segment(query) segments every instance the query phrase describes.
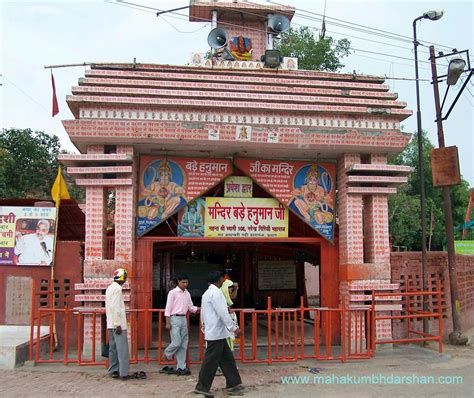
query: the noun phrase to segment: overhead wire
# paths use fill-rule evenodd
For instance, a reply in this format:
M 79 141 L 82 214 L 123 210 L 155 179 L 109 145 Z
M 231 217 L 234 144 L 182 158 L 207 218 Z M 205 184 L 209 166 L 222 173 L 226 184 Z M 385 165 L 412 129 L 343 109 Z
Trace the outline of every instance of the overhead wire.
M 408 51 L 413 52 L 412 48 L 401 46 L 391 43 L 383 42 L 369 39 L 340 32 L 329 30 L 326 29 L 326 32 L 340 35 L 341 36 L 354 38 L 358 39 L 388 46 L 403 49 Z M 319 28 L 314 27 L 303 24 L 292 22 L 292 25 L 297 26 L 310 28 L 314 30 L 319 30 Z M 242 13 L 255 16 L 259 16 L 261 15 L 253 13 L 246 11 Z M 320 18 L 315 18 L 311 20 L 320 22 L 324 20 Z M 244 2 L 252 5 L 257 4 L 252 2 L 244 0 Z M 422 52 L 429 54 L 429 51 L 419 51 Z M 273 9 L 266 7 L 269 11 Z M 263 6 L 260 3 L 259 6 Z M 342 27 L 346 28 L 345 26 Z
M 45 108 L 44 105 L 37 101 L 31 96 L 21 88 L 8 78 L 4 75 L 2 75 L 2 78 L 14 87 L 26 97 L 29 99 L 44 110 L 50 115 L 51 113 L 51 111 Z
M 106 3 L 113 5 L 117 5 L 128 8 L 134 9 L 139 11 L 146 12 L 154 14 L 156 14 L 156 12 L 151 10 L 145 10 L 150 7 L 137 4 L 136 4 L 125 2 L 118 0 L 112 1 L 114 0 L 105 0 Z
M 408 50 L 413 50 L 410 48 L 395 45 L 390 43 L 386 43 L 372 40 L 351 35 L 340 32 L 331 31 L 326 29 L 326 32 L 332 33 L 339 34 L 343 36 L 357 38 L 362 40 L 371 41 L 377 43 L 394 47 L 401 48 Z M 322 22 L 324 18 L 324 14 L 322 18 L 301 16 L 297 13 L 295 13 L 295 16 L 299 16 L 305 19 L 312 20 L 318 22 Z M 257 5 L 263 7 L 269 11 L 274 11 L 274 9 L 265 6 L 261 4 L 254 3 L 248 0 L 244 0 L 245 3 L 253 5 Z M 308 27 L 314 29 L 319 29 L 319 28 L 308 26 L 307 24 L 303 24 L 297 23 L 292 21 L 292 25 L 303 27 Z M 256 16 L 261 16 L 261 15 L 249 12 L 250 11 L 244 11 L 241 13 Z M 347 26 L 339 24 L 333 24 L 336 26 L 340 26 L 349 29 Z M 412 43 L 412 40 L 403 40 L 404 42 L 408 42 Z M 375 34 L 370 32 L 369 32 L 369 34 Z M 392 36 L 388 38 L 393 39 Z M 322 15 L 321 13 L 317 15 Z M 385 31 L 382 32 L 386 33 Z M 428 51 L 425 52 L 428 53 Z
M 165 11 L 158 8 L 121 0 L 117 0 L 113 4 L 127 6 L 136 9 L 155 13 Z M 351 50 L 358 52 L 360 52 L 388 57 L 407 60 L 413 62 L 412 58 L 405 57 L 381 52 L 376 52 L 352 47 Z M 180 20 L 188 20 L 188 16 L 171 10 L 169 17 Z M 404 47 L 382 42 L 374 41 L 380 44 L 402 48 L 406 50 L 412 51 L 411 49 Z M 266 30 L 258 29 L 259 28 L 246 27 L 247 30 L 266 33 Z M 244 11 L 243 14 L 261 17 L 261 15 L 248 11 Z M 183 32 L 176 28 L 171 23 L 160 16 L 163 20 L 172 26 L 176 30 L 182 33 L 194 33 L 192 32 Z M 205 26 L 209 25 L 209 19 L 195 16 L 195 19 L 201 20 L 208 23 Z M 241 25 L 229 23 L 225 23 L 226 26 L 241 28 Z M 307 27 L 313 29 L 317 29 L 317 28 L 302 24 L 292 23 L 294 25 Z M 392 35 L 404 37 L 404 41 L 408 41 L 408 37 L 397 34 Z M 419 60 L 420 63 L 429 64 L 430 61 Z M 257 5 L 257 3 L 243 0 L 248 4 Z M 355 37 L 362 40 L 371 41 L 370 39 Z M 282 6 L 279 2 L 269 2 Z M 275 10 L 271 8 L 266 7 L 270 12 Z M 309 17 L 307 19 L 317 20 L 317 18 Z M 331 17 L 327 17 L 338 21 L 339 19 Z M 337 34 L 343 35 L 345 33 L 333 32 Z M 353 53 L 351 55 L 361 56 L 362 55 Z M 355 25 L 365 27 L 364 25 L 354 24 Z M 259 3 L 258 6 L 265 7 Z M 203 28 L 202 27 L 193 32 L 195 32 Z M 378 59 L 374 58 L 374 59 L 384 61 L 383 59 Z M 340 20 L 340 21 L 344 22 L 351 23 L 346 21 Z M 374 28 L 377 32 L 379 30 Z M 313 13 L 317 15 L 321 14 Z M 346 28 L 344 25 L 340 25 Z M 444 46 L 446 48 L 450 47 Z
M 334 25 L 342 27 L 346 29 L 353 29 L 368 34 L 384 37 L 393 40 L 400 40 L 407 43 L 412 43 L 412 38 L 392 32 L 388 32 L 380 29 L 368 27 L 364 25 L 358 24 L 332 17 L 326 17 L 335 21 L 340 21 L 341 23 L 330 22 Z M 148 11 L 149 12 L 162 12 L 163 10 L 158 8 L 130 2 L 122 0 L 117 0 L 113 4 L 128 6 L 131 6 L 136 9 L 138 7 Z M 412 49 L 405 47 L 395 45 L 391 43 L 386 43 L 358 37 L 340 32 L 328 31 L 329 32 L 338 34 L 344 36 L 357 38 L 363 40 L 375 42 L 379 44 L 390 46 L 398 48 L 403 48 L 409 51 L 412 51 Z M 170 17 L 173 18 L 183 20 L 189 20 L 186 15 L 174 11 L 170 11 Z M 451 47 L 425 41 L 420 41 L 420 46 L 424 47 L 428 47 L 428 44 L 434 44 L 439 47 L 442 47 L 446 49 L 453 49 Z M 304 15 L 300 15 L 302 18 L 319 22 L 321 22 L 322 18 Z M 253 5 L 257 5 L 274 12 L 274 9 L 263 5 L 244 0 L 244 2 Z M 266 30 L 259 29 L 255 28 L 247 27 L 247 30 L 266 33 Z M 247 11 L 242 11 L 242 14 L 261 17 L 261 15 Z M 308 27 L 314 29 L 318 29 L 301 23 L 292 22 L 293 25 L 297 26 Z M 230 23 L 226 23 L 222 25 L 241 28 L 240 25 Z M 209 18 L 203 18 L 195 16 L 195 18 L 204 22 L 209 22 Z M 317 13 L 300 9 L 300 11 L 320 16 L 323 15 Z M 287 7 L 279 3 L 272 1 L 269 2 L 280 6 Z M 389 54 L 384 54 L 387 56 L 393 56 Z M 427 61 L 419 61 L 423 62 Z
M 106 0 L 107 4 L 108 3 L 114 4 L 129 8 L 154 14 L 156 15 L 156 11 L 164 11 L 159 9 L 143 5 L 136 4 L 118 0 L 114 2 L 110 1 L 111 0 Z M 160 18 L 175 30 L 180 33 L 187 34 L 192 34 L 197 32 L 209 26 L 209 23 L 202 26 L 197 29 L 190 31 L 183 31 L 178 28 L 170 22 L 164 17 L 160 15 Z
M 401 58 L 412 61 L 412 59 L 407 57 L 400 57 L 396 55 L 378 52 L 378 53 L 360 49 L 352 48 L 352 50 L 380 55 L 395 58 Z M 160 9 L 147 6 L 143 6 L 138 4 L 124 1 L 120 1 L 112 4 L 128 5 L 140 7 L 147 9 L 152 9 L 158 11 L 163 11 Z M 186 19 L 187 21 L 187 16 L 176 12 L 170 12 L 171 16 L 169 17 L 182 20 Z M 247 30 L 252 30 L 261 33 L 266 31 L 261 29 L 246 27 Z M 242 26 L 230 23 L 225 23 L 226 26 L 238 27 L 239 28 Z M 194 17 L 197 19 L 199 19 L 205 22 L 210 22 L 207 18 Z M 254 13 L 245 12 L 246 14 L 255 15 L 259 15 Z M 427 61 L 418 61 L 421 63 L 430 63 Z M 308 26 L 306 25 L 300 25 L 303 26 Z M 254 2 L 250 4 L 255 4 Z
M 332 17 L 326 15 L 326 19 L 330 19 L 339 23 L 345 24 L 379 33 L 383 35 L 390 35 L 397 40 L 401 40 L 406 41 L 412 43 L 413 39 L 412 37 L 396 33 L 386 31 L 381 29 L 375 28 L 360 24 L 355 23 Z M 296 12 L 304 13 L 317 16 L 317 17 L 321 17 L 324 15 L 311 11 L 304 10 L 300 8 L 295 8 Z M 451 50 L 455 47 L 451 46 L 448 46 L 423 40 L 423 42 L 435 45 L 435 46 Z M 271 0 L 267 0 L 267 2 L 277 5 L 285 7 L 286 6 L 282 4 Z M 244 1 L 251 4 L 255 4 L 261 6 L 261 4 L 253 3 L 249 1 Z M 351 27 L 346 27 L 349 29 Z
M 192 31 L 183 31 L 178 28 L 175 26 L 165 18 L 162 16 L 159 17 L 175 30 L 180 33 L 187 34 L 192 34 L 197 32 L 209 26 L 211 24 L 209 23 L 208 23 L 197 29 Z
M 134 3 L 118 1 L 114 4 L 118 4 L 140 10 L 141 9 L 136 7 L 142 7 L 146 9 L 150 12 L 155 13 L 155 11 L 164 11 L 160 9 L 147 6 L 142 6 Z M 373 52 L 366 50 L 351 48 L 355 51 L 368 53 L 386 56 L 391 57 L 398 59 L 413 60 L 406 57 L 402 57 L 385 53 Z M 371 57 L 365 56 L 358 54 L 351 54 L 353 55 L 363 57 L 370 59 L 377 60 L 385 62 L 392 62 L 394 61 L 385 60 L 378 58 Z M 173 12 L 176 16 L 171 16 L 176 19 L 182 20 L 187 17 L 185 15 Z M 415 79 L 401 78 L 389 77 L 385 78 L 404 80 L 417 80 Z M 410 64 L 394 62 L 400 65 L 412 66 Z M 244 13 L 256 16 L 260 16 L 260 15 L 249 12 Z M 240 27 L 240 25 L 227 24 L 230 26 Z M 261 32 L 266 32 L 261 29 L 252 29 Z M 373 41 L 382 44 L 384 44 L 391 45 L 388 43 Z M 394 46 L 408 50 L 408 48 L 400 46 Z M 427 81 L 429 80 L 423 79 L 418 79 L 421 81 Z M 356 37 L 362 40 L 367 40 L 367 39 Z M 430 63 L 427 61 L 419 61 L 425 63 Z M 421 68 L 419 69 L 430 70 L 427 68 Z M 334 32 L 332 33 L 337 33 L 343 35 L 343 33 Z M 304 26 L 306 25 L 296 24 L 299 25 Z M 149 10 L 150 8 L 154 11 Z M 204 25 L 207 26 L 208 24 Z
M 331 17 L 325 16 L 325 13 L 323 14 L 303 10 L 305 12 L 323 17 L 324 18 L 316 17 L 311 17 L 298 14 L 298 8 L 295 8 L 295 15 L 304 19 L 313 20 L 320 23 L 325 18 L 340 21 L 348 25 L 340 24 L 336 24 L 330 21 L 333 25 L 342 27 L 345 29 L 351 29 L 360 31 L 364 33 L 387 38 L 391 40 L 400 40 L 407 43 L 413 44 L 413 38 L 384 30 L 378 29 Z M 347 33 L 337 32 L 330 30 L 326 30 L 327 32 L 341 35 L 342 36 L 355 38 L 397 48 L 401 48 L 413 52 L 413 48 L 409 48 L 395 45 L 396 44 L 377 41 L 348 34 Z M 427 41 L 428 40 L 418 40 L 419 46 L 427 48 L 431 45 L 434 45 L 452 51 L 453 46 L 447 46 Z M 376 31 L 377 32 L 372 32 L 353 28 L 349 25 L 359 26 L 363 28 Z M 243 1 L 246 3 L 262 7 L 266 7 L 264 5 L 245 0 Z M 292 25 L 299 26 L 310 26 L 303 24 L 299 24 L 292 21 Z M 285 7 L 283 4 L 268 0 L 268 2 Z M 420 49 L 418 53 L 424 53 L 429 54 L 429 51 L 427 51 Z M 270 11 L 275 9 L 267 7 L 265 8 Z M 469 59 L 474 59 L 474 57 L 470 55 Z M 389 36 L 391 35 L 396 37 Z

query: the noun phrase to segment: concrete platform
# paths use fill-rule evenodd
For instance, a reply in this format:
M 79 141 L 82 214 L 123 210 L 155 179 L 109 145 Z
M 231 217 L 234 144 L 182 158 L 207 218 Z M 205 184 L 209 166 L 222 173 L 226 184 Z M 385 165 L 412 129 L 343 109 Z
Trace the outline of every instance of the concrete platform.
M 0 325 L 0 369 L 13 369 L 18 366 L 21 366 L 28 358 L 30 335 L 30 326 Z M 47 336 L 49 333 L 49 326 L 41 326 L 40 333 L 41 338 Z

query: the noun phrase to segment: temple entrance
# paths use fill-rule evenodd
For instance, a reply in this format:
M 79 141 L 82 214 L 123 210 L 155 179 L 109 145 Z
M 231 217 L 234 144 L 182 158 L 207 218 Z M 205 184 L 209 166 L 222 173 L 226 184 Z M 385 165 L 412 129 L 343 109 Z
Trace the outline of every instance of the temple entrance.
M 305 306 L 308 302 L 308 294 L 313 303 L 315 296 L 319 296 L 319 283 L 320 245 L 291 242 L 271 242 L 267 243 L 253 242 L 242 243 L 194 241 L 190 242 L 155 242 L 153 246 L 152 308 L 161 308 L 165 306 L 167 293 L 173 287 L 172 280 L 182 272 L 189 276 L 189 290 L 195 304 L 200 306 L 201 296 L 208 287 L 206 276 L 212 270 L 220 270 L 239 285 L 239 293 L 235 302 L 236 308 L 249 308 L 262 309 L 266 308 L 267 297 L 272 296 L 272 306 L 276 308 L 291 308 L 300 306 L 300 297 L 304 297 Z
M 266 191 L 252 181 L 252 198 L 224 198 L 224 192 L 238 185 L 236 179 L 232 185 L 221 182 L 186 207 L 170 216 L 136 241 L 137 269 L 141 276 L 136 281 L 139 290 L 136 294 L 137 304 L 143 308 L 164 309 L 166 304 L 167 294 L 174 286 L 173 279 L 183 272 L 189 276 L 189 291 L 195 305 L 200 306 L 202 295 L 208 287 L 207 276 L 211 270 L 220 270 L 240 286 L 233 308 L 244 309 L 267 310 L 270 297 L 272 309 L 293 309 L 302 306 L 336 308 L 339 304 L 338 248 L 336 244 L 325 239 L 293 210 L 287 212 L 287 226 L 265 222 L 259 223 L 250 209 L 264 219 L 268 211 L 272 212 L 271 220 L 281 217 L 283 206 Z M 224 223 L 213 224 L 214 215 L 226 208 L 229 212 L 234 209 Z M 333 319 L 331 332 L 337 340 L 341 326 Z M 207 207 L 209 210 L 210 224 L 206 224 L 206 235 L 202 229 Z M 272 233 L 285 228 L 285 233 L 280 235 L 260 233 L 271 229 Z M 248 209 L 243 218 L 236 213 L 240 209 Z M 312 313 L 307 311 L 304 317 L 310 321 Z M 244 178 L 236 169 L 233 177 Z M 253 223 L 239 224 L 244 220 L 252 219 Z M 251 200 L 264 200 L 256 204 Z M 220 235 L 215 231 L 227 231 Z M 259 319 L 259 327 L 265 326 Z M 243 235 L 235 231 L 246 231 Z M 249 181 L 243 180 L 242 187 Z M 192 317 L 192 322 L 196 323 L 197 319 Z

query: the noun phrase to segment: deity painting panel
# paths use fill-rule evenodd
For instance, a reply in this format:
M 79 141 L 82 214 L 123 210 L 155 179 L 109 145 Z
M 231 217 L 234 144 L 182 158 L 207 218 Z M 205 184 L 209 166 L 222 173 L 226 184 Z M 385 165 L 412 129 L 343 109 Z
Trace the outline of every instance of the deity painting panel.
M 164 160 L 160 159 L 152 162 L 146 167 L 141 178 L 140 190 L 138 204 L 138 226 L 137 230 L 138 234 L 142 234 L 147 230 L 163 221 L 187 203 L 185 195 L 185 189 L 186 183 L 185 178 L 185 174 L 178 164 L 170 160 Z
M 246 37 L 240 36 L 234 36 L 229 45 L 231 54 L 233 55 L 236 60 L 247 61 L 252 60 L 252 44 L 251 39 Z
M 189 237 L 204 237 L 205 231 L 204 219 L 205 215 L 205 209 L 206 203 L 204 198 L 198 198 L 188 203 L 188 204 L 184 209 L 180 211 L 178 217 L 179 221 L 178 228 L 178 236 Z
M 289 202 L 289 207 L 315 229 L 328 239 L 333 239 L 334 205 L 333 196 L 334 185 L 330 173 L 323 167 L 319 165 L 314 164 L 301 167 L 295 175 L 293 182 L 293 190 L 292 197 Z

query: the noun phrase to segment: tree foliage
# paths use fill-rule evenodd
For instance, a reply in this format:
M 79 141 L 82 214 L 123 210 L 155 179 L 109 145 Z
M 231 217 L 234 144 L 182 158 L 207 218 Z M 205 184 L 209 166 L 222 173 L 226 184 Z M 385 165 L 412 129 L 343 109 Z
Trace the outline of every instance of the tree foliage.
M 280 41 L 275 41 L 275 49 L 280 50 L 282 56 L 298 58 L 298 65 L 299 69 L 326 71 L 336 72 L 345 66 L 341 63 L 341 59 L 350 54 L 350 41 L 346 39 L 335 40 L 331 37 L 317 38 L 308 26 L 297 29 L 290 28 L 288 32 L 284 33 Z
M 30 129 L 3 129 L 0 138 L 0 149 L 5 152 L 5 156 L 2 161 L 3 165 L 1 170 L 2 174 L 1 178 L 4 182 L 4 186 L 0 196 L 8 198 L 29 198 L 48 199 L 50 188 L 54 180 L 57 170 L 60 145 L 58 137 L 49 135 L 43 132 L 36 131 L 34 132 Z
M 400 189 L 398 193 L 389 199 L 389 212 L 390 232 L 393 245 L 404 246 L 411 250 L 421 250 L 421 229 L 420 190 L 420 176 L 418 162 L 418 140 L 416 134 L 412 139 L 404 151 L 392 159 L 391 163 L 410 166 L 415 170 L 410 174 L 408 184 Z M 424 132 L 423 137 L 423 156 L 425 195 L 425 205 L 427 232 L 429 238 L 431 220 L 433 220 L 432 243 L 432 250 L 441 250 L 446 239 L 442 192 L 442 188 L 434 187 L 432 182 L 431 151 L 434 147 Z M 469 199 L 469 184 L 463 179 L 461 184 L 451 188 L 452 208 L 454 227 L 463 222 Z
M 60 143 L 58 137 L 39 131 L 33 131 L 29 129 L 2 129 L 0 136 L 0 156 L 2 160 L 0 164 L 0 198 L 32 198 L 44 200 L 51 200 L 50 190 L 56 176 L 58 167 L 58 156 L 60 152 Z M 75 186 L 69 176 L 65 175 L 69 190 L 72 197 L 79 201 L 84 198 L 83 190 Z

